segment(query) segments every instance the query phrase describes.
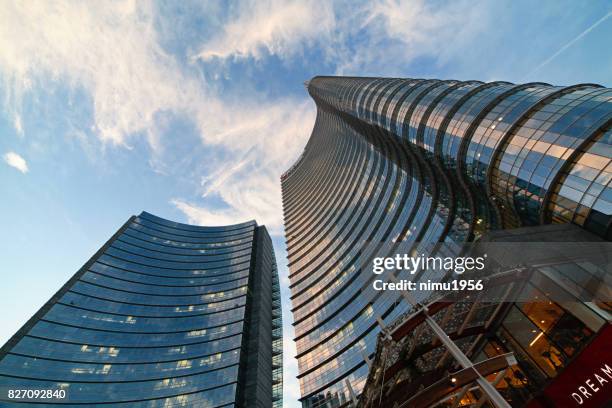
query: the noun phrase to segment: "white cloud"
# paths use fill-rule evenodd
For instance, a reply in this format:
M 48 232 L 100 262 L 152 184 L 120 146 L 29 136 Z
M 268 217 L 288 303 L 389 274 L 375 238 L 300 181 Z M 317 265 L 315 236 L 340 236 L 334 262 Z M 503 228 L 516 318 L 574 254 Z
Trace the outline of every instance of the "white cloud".
M 24 135 L 24 132 L 22 123 L 21 116 L 17 114 L 15 114 L 14 117 L 13 125 L 18 135 Z
M 331 2 L 319 2 L 308 0 L 274 0 L 256 1 L 246 0 L 238 2 L 237 13 L 231 15 L 218 34 L 204 43 L 194 57 L 206 61 L 217 58 L 224 60 L 251 58 L 257 60 L 269 55 L 274 55 L 286 61 L 302 54 L 307 47 L 316 46 L 327 61 L 336 66 L 336 74 L 354 74 L 375 73 L 379 75 L 404 69 L 413 60 L 421 56 L 429 56 L 445 62 L 463 49 L 465 44 L 474 42 L 489 20 L 490 8 L 481 2 L 476 3 L 466 0 L 444 3 L 430 3 L 423 0 L 373 0 L 369 1 L 339 0 Z
M 28 166 L 26 161 L 23 157 L 16 153 L 11 151 L 6 153 L 3 157 L 4 161 L 10 166 L 16 169 L 25 174 L 29 171 Z
M 318 40 L 322 37 L 328 37 L 334 24 L 334 14 L 330 3 L 311 0 L 296 1 L 264 0 L 242 2 L 238 8 L 238 14 L 231 19 L 224 27 L 221 33 L 204 44 L 196 57 L 206 60 L 213 58 L 261 58 L 264 51 L 272 55 L 278 55 L 284 58 L 300 53 L 304 45 Z
M 425 56 L 434 58 L 438 62 L 444 62 L 466 48 L 462 46 L 475 40 L 489 20 L 486 16 L 490 9 L 483 4 L 462 0 L 444 3 L 434 3 L 423 0 L 376 0 L 361 3 L 339 21 L 336 30 L 341 37 L 351 37 L 358 45 L 356 49 L 351 50 L 343 49 L 348 41 L 344 38 L 337 44 L 338 50 L 337 73 L 341 75 L 355 75 L 374 74 L 383 76 L 400 74 L 407 75 L 406 68 L 416 58 Z
M 0 6 L 0 67 L 6 91 L 5 98 L 18 115 L 20 105 L 25 94 L 48 83 L 61 81 L 72 87 L 84 88 L 90 93 L 93 101 L 95 128 L 101 139 L 117 144 L 125 144 L 128 136 L 143 132 L 152 138 L 155 132 L 155 112 L 167 110 L 187 109 L 201 95 L 193 91 L 195 82 L 181 73 L 173 59 L 166 55 L 158 43 L 153 24 L 152 8 L 148 2 L 103 2 L 92 4 L 69 1 L 46 2 L 32 1 L 28 2 L 3 2 Z
M 450 2 L 448 5 L 429 3 L 423 0 L 382 0 L 369 3 L 366 9 L 367 14 L 360 28 L 367 27 L 370 31 L 370 35 L 375 38 L 386 38 L 399 40 L 413 53 L 437 53 L 439 49 L 430 49 L 425 45 L 436 44 L 443 44 L 453 36 L 457 36 L 462 28 L 468 26 L 466 19 L 466 11 L 471 9 L 464 4 Z
M 280 176 L 299 155 L 312 128 L 315 118 L 315 112 L 312 102 L 285 100 L 271 105 L 259 107 L 250 106 L 238 107 L 227 107 L 225 114 L 219 116 L 217 121 L 202 126 L 206 129 L 210 128 L 208 142 L 213 143 L 222 143 L 229 149 L 233 149 L 234 160 L 218 164 L 218 170 L 202 178 L 202 198 L 219 197 L 229 206 L 224 209 L 216 210 L 175 198 L 172 202 L 187 215 L 191 222 L 208 225 L 233 223 L 255 218 L 259 223 L 267 226 L 271 234 L 280 234 L 282 229 L 282 211 L 280 185 Z M 220 127 L 213 131 L 212 126 Z
M 164 125 L 158 118 L 168 111 L 193 120 L 200 131 L 203 144 L 222 146 L 244 161 L 244 168 L 233 169 L 235 162 L 222 162 L 213 158 L 210 165 L 219 171 L 204 188 L 204 193 L 220 196 L 229 206 L 227 210 L 206 210 L 178 199 L 174 202 L 195 222 L 206 224 L 222 222 L 231 219 L 255 219 L 278 231 L 281 223 L 279 176 L 299 153 L 314 121 L 312 105 L 305 100 L 283 99 L 263 104 L 256 95 L 245 95 L 239 104 L 226 102 L 207 87 L 194 72 L 186 72 L 172 56 L 166 54 L 159 44 L 154 24 L 154 7 L 146 2 L 121 2 L 86 4 L 67 0 L 55 2 L 1 3 L 0 8 L 0 72 L 5 83 L 5 108 L 14 115 L 15 128 L 21 129 L 20 105 L 28 93 L 41 90 L 51 81 L 86 90 L 92 97 L 94 126 L 84 131 L 93 133 L 104 142 L 129 147 L 131 138 L 145 136 L 157 156 L 164 143 L 160 135 Z M 289 49 L 293 43 L 282 39 L 304 31 L 277 27 L 290 13 L 304 10 L 305 4 L 291 3 L 274 15 L 275 22 L 270 30 L 274 50 Z

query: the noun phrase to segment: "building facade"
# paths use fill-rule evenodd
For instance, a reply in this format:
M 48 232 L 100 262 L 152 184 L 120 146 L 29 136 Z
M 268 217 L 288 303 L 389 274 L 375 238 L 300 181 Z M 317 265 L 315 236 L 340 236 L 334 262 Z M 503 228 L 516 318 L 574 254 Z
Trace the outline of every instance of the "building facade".
M 471 252 L 486 253 L 488 267 L 483 274 L 483 290 L 457 295 L 452 292 L 435 292 L 422 304 L 401 315 L 379 334 L 375 354 L 369 362 L 369 374 L 357 404 L 359 408 L 407 407 L 414 408 L 439 407 L 515 407 L 542 408 L 565 407 L 602 408 L 612 400 L 612 387 L 607 387 L 612 377 L 612 350 L 608 345 L 612 343 L 612 294 L 610 261 L 612 253 L 612 244 L 571 223 L 496 230 L 483 235 Z M 469 361 L 461 363 L 435 332 L 432 321 Z M 496 404 L 478 381 L 476 370 L 495 390 L 506 405 Z
M 223 227 L 204 227 L 175 223 L 144 212 L 130 218 L 117 232 L 0 350 L 0 377 L 2 406 L 41 403 L 75 406 L 175 407 L 184 406 L 213 407 L 280 407 L 282 403 L 282 330 L 277 269 L 271 241 L 266 229 L 253 221 Z M 19 390 L 51 390 L 56 393 L 46 396 L 14 393 Z
M 373 274 L 365 270 L 375 256 L 381 256 L 381 248 L 403 246 L 419 253 L 458 255 L 466 242 L 477 240 L 488 231 L 556 223 L 571 223 L 604 241 L 611 239 L 612 191 L 609 184 L 612 172 L 612 90 L 591 83 L 562 87 L 542 83 L 514 84 L 503 82 L 454 81 L 340 77 L 314 77 L 306 86 L 317 107 L 317 117 L 312 134 L 301 157 L 281 178 L 300 384 L 303 407 L 331 407 L 349 405 L 363 391 L 381 328 L 389 326 L 411 309 L 398 292 L 373 290 Z M 441 279 L 434 275 L 421 278 Z

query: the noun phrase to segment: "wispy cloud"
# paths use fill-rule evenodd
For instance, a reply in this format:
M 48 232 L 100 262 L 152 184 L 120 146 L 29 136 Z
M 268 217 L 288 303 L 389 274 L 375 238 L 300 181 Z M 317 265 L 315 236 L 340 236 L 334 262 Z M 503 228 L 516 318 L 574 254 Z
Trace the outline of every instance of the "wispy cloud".
M 423 56 L 446 58 L 456 52 L 460 45 L 475 38 L 483 29 L 488 20 L 485 16 L 490 11 L 485 5 L 464 0 L 454 2 L 430 4 L 424 0 L 381 0 L 359 1 L 338 0 L 330 2 L 280 0 L 248 1 L 239 2 L 238 12 L 230 16 L 218 34 L 204 43 L 192 57 L 205 61 L 216 59 L 231 60 L 251 58 L 258 60 L 270 54 L 286 61 L 302 55 L 310 47 L 316 46 L 326 60 L 330 61 L 338 74 L 374 71 L 386 67 L 385 71 L 405 66 L 414 59 Z
M 286 58 L 299 53 L 304 46 L 325 37 L 329 37 L 334 23 L 334 15 L 331 3 L 308 0 L 300 1 L 258 0 L 258 1 L 243 1 L 237 9 L 238 13 L 229 20 L 219 35 L 212 38 L 203 45 L 200 50 L 194 57 L 206 60 L 214 58 L 261 58 L 263 53 L 280 56 Z
M 164 122 L 159 118 L 171 112 L 196 124 L 204 145 L 221 146 L 235 157 L 245 157 L 244 168 L 233 169 L 235 162 L 213 157 L 208 165 L 217 170 L 216 180 L 204 186 L 203 195 L 218 195 L 227 205 L 226 210 L 206 209 L 206 202 L 192 203 L 191 207 L 174 202 L 195 222 L 213 224 L 232 218 L 255 218 L 279 231 L 281 221 L 278 176 L 300 152 L 314 120 L 312 106 L 305 99 L 285 98 L 263 102 L 258 95 L 240 95 L 239 102 L 225 101 L 198 74 L 163 50 L 155 28 L 155 8 L 148 2 L 127 2 L 99 3 L 94 6 L 66 0 L 52 3 L 43 2 L 3 3 L 0 15 L 0 71 L 5 84 L 5 109 L 14 114 L 15 127 L 22 131 L 20 110 L 25 96 L 56 82 L 86 91 L 92 97 L 94 126 L 83 130 L 112 145 L 129 147 L 132 139 L 145 136 L 155 155 L 162 157 Z M 269 37 L 259 37 L 262 42 L 276 51 L 292 48 L 290 39 L 303 29 L 288 29 L 283 22 L 286 17 L 307 7 L 300 3 L 291 3 L 276 13 L 268 31 Z M 203 206 L 200 211 L 193 211 L 197 205 Z
M 461 0 L 450 2 L 428 2 L 424 0 L 375 0 L 358 3 L 356 7 L 338 7 L 338 13 L 345 17 L 337 21 L 336 36 L 342 40 L 336 42 L 337 70 L 339 74 L 353 74 L 376 73 L 382 76 L 405 71 L 406 67 L 416 59 L 422 57 L 429 57 L 437 61 L 445 61 L 462 49 L 462 45 L 471 41 L 479 35 L 488 21 L 489 7 L 479 2 Z
M 187 109 L 192 101 L 201 96 L 192 89 L 198 89 L 194 81 L 182 74 L 175 61 L 167 55 L 159 45 L 153 23 L 153 8 L 148 2 L 119 2 L 86 4 L 74 1 L 35 2 L 4 2 L 0 14 L 0 68 L 5 84 L 6 98 L 18 112 L 24 94 L 58 80 L 74 88 L 84 88 L 91 95 L 94 108 L 95 131 L 101 139 L 117 144 L 125 144 L 130 136 L 141 132 L 152 137 L 155 132 L 156 111 Z
M 22 136 L 24 135 L 24 131 L 21 117 L 19 114 L 15 114 L 14 116 L 13 125 L 18 135 Z
M 9 166 L 13 167 L 22 173 L 26 174 L 29 170 L 26 160 L 23 157 L 16 153 L 11 151 L 6 153 L 3 157 L 4 160 Z
M 282 210 L 279 177 L 291 164 L 302 150 L 314 122 L 315 113 L 313 104 L 308 100 L 297 101 L 289 99 L 259 107 L 251 106 L 227 106 L 221 119 L 210 125 L 223 127 L 211 132 L 208 140 L 212 143 L 221 143 L 233 152 L 229 161 L 213 160 L 217 170 L 209 174 L 202 179 L 201 201 L 195 203 L 175 198 L 172 202 L 187 215 L 191 222 L 202 224 L 222 224 L 229 220 L 243 220 L 256 218 L 259 223 L 267 226 L 272 234 L 280 234 L 282 230 Z M 223 208 L 207 205 L 207 198 L 219 198 L 227 205 Z

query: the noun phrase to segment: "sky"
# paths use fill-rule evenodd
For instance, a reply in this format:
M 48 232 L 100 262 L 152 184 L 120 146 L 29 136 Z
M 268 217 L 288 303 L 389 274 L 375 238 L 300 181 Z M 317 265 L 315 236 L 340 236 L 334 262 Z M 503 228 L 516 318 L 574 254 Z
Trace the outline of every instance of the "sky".
M 290 308 L 279 177 L 301 153 L 312 129 L 316 111 L 302 83 L 316 75 L 375 76 L 521 82 L 540 81 L 562 86 L 586 81 L 612 87 L 612 4 L 608 1 L 501 1 L 463 0 L 286 1 L 268 0 L 151 2 L 147 1 L 6 1 L 0 2 L 0 311 L 0 345 L 4 342 L 60 288 L 130 216 L 144 210 L 171 220 L 206 225 L 232 224 L 252 219 L 267 227 L 273 238 L 281 276 L 285 346 L 284 387 L 285 407 L 298 407 L 299 389 Z

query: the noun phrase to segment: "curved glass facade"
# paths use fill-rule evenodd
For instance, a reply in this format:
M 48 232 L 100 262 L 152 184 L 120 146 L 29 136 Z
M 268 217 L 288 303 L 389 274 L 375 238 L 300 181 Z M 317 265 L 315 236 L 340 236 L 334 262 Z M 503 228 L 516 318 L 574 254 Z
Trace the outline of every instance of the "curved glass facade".
M 282 402 L 282 348 L 278 277 L 271 241 L 264 227 L 259 227 L 254 221 L 222 227 L 202 227 L 176 223 L 144 212 L 129 220 L 88 262 L 0 351 L 0 380 L 3 405 L 46 402 L 35 398 L 8 398 L 8 389 L 65 390 L 65 397 L 47 401 L 57 405 L 153 407 L 191 406 L 208 407 L 280 406 Z
M 378 255 L 382 244 L 400 245 L 427 254 L 442 250 L 457 254 L 465 242 L 477 239 L 488 230 L 553 223 L 575 223 L 607 240 L 611 239 L 612 191 L 610 184 L 612 172 L 612 90 L 591 84 L 561 87 L 540 83 L 516 85 L 506 82 L 451 81 L 375 78 L 317 77 L 308 82 L 308 90 L 317 105 L 317 119 L 310 139 L 300 159 L 281 178 L 302 406 L 306 407 L 336 407 L 351 402 L 351 392 L 358 396 L 368 375 L 367 359 L 374 354 L 381 321 L 387 326 L 410 308 L 396 291 L 374 291 L 371 282 L 375 277 L 361 268 Z

